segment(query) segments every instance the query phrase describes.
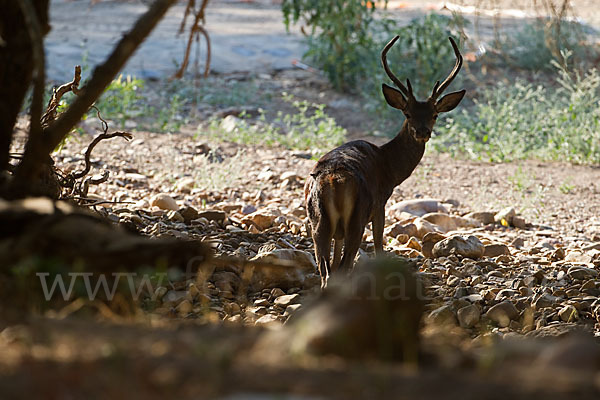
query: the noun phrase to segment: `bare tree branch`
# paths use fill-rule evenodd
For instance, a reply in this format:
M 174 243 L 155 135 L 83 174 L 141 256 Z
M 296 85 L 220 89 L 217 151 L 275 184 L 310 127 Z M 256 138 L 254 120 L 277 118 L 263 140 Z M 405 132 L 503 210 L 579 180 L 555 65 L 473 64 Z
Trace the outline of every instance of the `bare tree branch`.
M 58 107 L 61 100 L 65 93 L 72 92 L 77 95 L 79 92 L 78 86 L 81 78 L 81 66 L 77 65 L 75 69 L 74 77 L 72 81 L 64 84 L 54 90 L 51 98 L 47 106 L 46 112 L 44 114 L 41 119 L 41 124 L 44 129 L 48 127 L 51 123 L 55 121 Z

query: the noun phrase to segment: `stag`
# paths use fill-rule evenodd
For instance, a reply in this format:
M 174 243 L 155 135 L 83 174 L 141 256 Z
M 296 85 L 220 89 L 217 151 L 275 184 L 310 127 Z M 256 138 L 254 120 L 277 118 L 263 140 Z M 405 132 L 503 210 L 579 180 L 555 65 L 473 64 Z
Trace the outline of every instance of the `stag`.
M 338 269 L 342 272 L 350 272 L 366 226 L 371 221 L 376 255 L 383 254 L 383 236 L 385 216 L 385 205 L 395 188 L 409 177 L 420 161 L 439 113 L 451 111 L 458 105 L 465 95 L 465 90 L 450 93 L 438 99 L 456 77 L 461 68 L 463 60 L 455 41 L 449 38 L 456 57 L 456 62 L 451 72 L 443 82 L 437 81 L 429 98 L 422 102 L 415 98 L 410 81 L 406 80 L 406 86 L 392 73 L 387 62 L 387 53 L 400 36 L 395 36 L 383 49 L 381 58 L 384 70 L 398 89 L 382 84 L 383 95 L 390 106 L 400 110 L 406 118 L 395 138 L 380 147 L 363 140 L 352 141 L 334 149 L 320 159 L 312 170 L 305 184 L 305 200 L 308 217 L 311 225 L 316 259 L 321 279 L 321 288 L 325 287 L 330 275 Z M 331 249 L 333 239 L 333 261 L 331 261 Z

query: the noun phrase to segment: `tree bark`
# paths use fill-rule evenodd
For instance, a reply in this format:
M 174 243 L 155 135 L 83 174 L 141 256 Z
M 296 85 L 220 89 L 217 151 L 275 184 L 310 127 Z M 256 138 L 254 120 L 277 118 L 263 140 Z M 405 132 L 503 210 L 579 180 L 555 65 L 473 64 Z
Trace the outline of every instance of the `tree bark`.
M 2 95 L 0 99 L 0 172 L 8 169 L 10 145 L 12 141 L 13 129 L 32 79 L 34 67 L 33 62 L 33 43 L 30 36 L 21 7 L 18 0 L 0 0 L 0 86 Z M 48 23 L 48 6 L 49 0 L 32 0 L 43 36 L 50 30 Z

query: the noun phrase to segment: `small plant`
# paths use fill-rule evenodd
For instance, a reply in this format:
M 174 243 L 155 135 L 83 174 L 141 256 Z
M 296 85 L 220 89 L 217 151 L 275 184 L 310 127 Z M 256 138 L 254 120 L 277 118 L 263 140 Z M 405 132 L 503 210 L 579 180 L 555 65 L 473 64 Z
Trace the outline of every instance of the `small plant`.
M 568 179 L 561 183 L 561 184 L 559 187 L 560 192 L 564 194 L 569 194 L 575 189 L 575 185 L 570 184 L 570 179 Z
M 140 92 L 144 85 L 144 81 L 128 75 L 124 78 L 121 74 L 117 79 L 113 80 L 96 103 L 96 107 L 100 110 L 100 113 L 108 118 L 119 121 L 120 127 L 124 128 L 127 120 L 143 115 L 148 112 L 144 102 L 144 98 Z
M 245 114 L 240 115 L 241 118 L 230 118 L 229 121 L 236 126 L 223 127 L 222 120 L 213 120 L 207 130 L 197 133 L 200 135 L 209 136 L 214 139 L 247 144 L 260 144 L 269 146 L 280 145 L 290 149 L 307 149 L 322 152 L 327 149 L 340 145 L 344 139 L 346 131 L 337 124 L 334 119 L 327 115 L 324 109 L 326 105 L 297 100 L 290 95 L 283 93 L 283 99 L 291 104 L 297 112 L 283 115 L 280 111 L 275 118 L 269 122 L 263 110 L 260 110 L 260 114 L 256 121 L 249 120 Z
M 507 161 L 534 157 L 547 160 L 560 160 L 581 163 L 600 163 L 600 103 L 598 99 L 598 90 L 600 86 L 600 75 L 597 70 L 592 69 L 583 75 L 577 72 L 570 72 L 566 67 L 570 52 L 562 52 L 563 62 L 551 62 L 558 73 L 559 88 L 536 85 L 519 80 L 511 84 L 501 83 L 492 88 L 484 90 L 482 99 L 476 101 L 473 107 L 445 119 L 438 130 L 440 135 L 433 139 L 434 148 L 439 151 L 460 154 L 477 159 L 487 159 L 491 161 Z

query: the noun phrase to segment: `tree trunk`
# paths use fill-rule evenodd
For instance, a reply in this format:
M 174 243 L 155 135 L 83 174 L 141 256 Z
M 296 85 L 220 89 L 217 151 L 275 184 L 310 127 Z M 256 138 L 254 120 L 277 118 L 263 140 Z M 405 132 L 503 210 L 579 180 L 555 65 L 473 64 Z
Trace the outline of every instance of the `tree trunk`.
M 2 94 L 0 101 L 0 172 L 7 170 L 9 159 L 9 152 L 12 139 L 13 129 L 32 79 L 33 66 L 32 43 L 20 5 L 20 0 L 0 0 L 0 86 Z M 50 30 L 48 23 L 48 6 L 49 0 L 32 0 L 44 35 Z

